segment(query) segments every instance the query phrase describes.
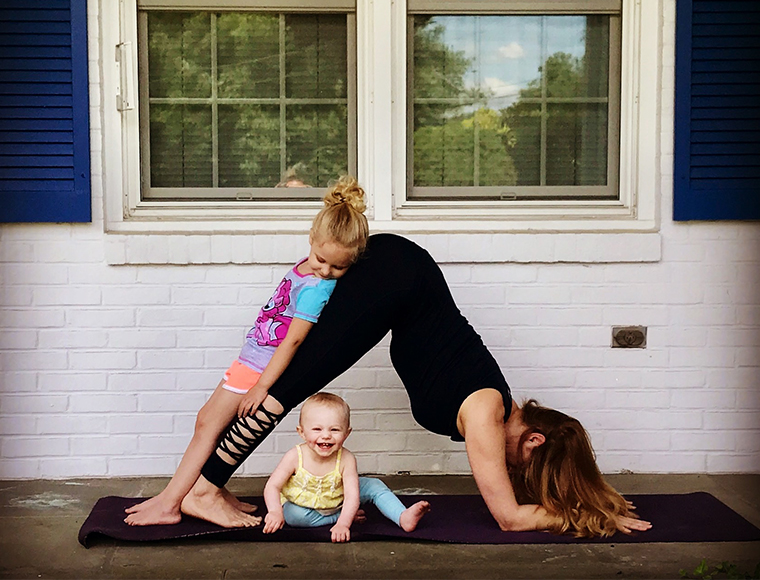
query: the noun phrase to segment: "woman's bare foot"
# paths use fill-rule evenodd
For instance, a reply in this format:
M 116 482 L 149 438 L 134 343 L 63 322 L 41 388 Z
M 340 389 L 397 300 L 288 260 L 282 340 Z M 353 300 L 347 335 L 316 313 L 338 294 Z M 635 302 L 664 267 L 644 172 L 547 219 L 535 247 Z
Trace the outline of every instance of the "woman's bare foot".
M 179 507 L 176 503 L 166 500 L 161 494 L 124 510 L 128 515 L 124 521 L 129 525 L 134 526 L 165 525 L 178 524 L 181 520 L 181 513 Z
M 186 495 L 181 504 L 181 512 L 188 515 L 214 523 L 225 528 L 248 527 L 255 527 L 261 523 L 262 518 L 250 515 L 232 506 L 226 499 L 222 491 L 209 483 L 206 490 L 197 481 L 195 487 Z
M 240 500 L 225 488 L 222 488 L 221 491 L 224 498 L 232 507 L 238 510 L 248 514 L 255 512 L 258 508 L 258 506 Z
M 426 501 L 421 501 L 414 504 L 402 512 L 399 524 L 402 529 L 407 532 L 410 532 L 415 530 L 419 522 L 425 514 L 430 511 L 430 504 Z

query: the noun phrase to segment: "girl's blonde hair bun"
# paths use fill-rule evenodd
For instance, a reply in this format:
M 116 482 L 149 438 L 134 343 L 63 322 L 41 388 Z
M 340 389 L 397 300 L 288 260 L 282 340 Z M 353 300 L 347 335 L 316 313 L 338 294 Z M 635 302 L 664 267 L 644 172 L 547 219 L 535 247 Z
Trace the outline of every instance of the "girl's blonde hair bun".
M 325 207 L 317 214 L 312 225 L 312 235 L 320 239 L 328 239 L 336 242 L 351 251 L 355 261 L 366 247 L 369 231 L 367 219 L 364 213 L 366 209 L 365 192 L 354 177 L 348 176 L 342 176 L 330 186 L 327 193 L 323 199 Z
M 363 189 L 355 178 L 351 176 L 342 176 L 336 182 L 332 184 L 324 198 L 325 207 L 346 203 L 358 212 L 362 213 L 366 210 L 365 193 Z

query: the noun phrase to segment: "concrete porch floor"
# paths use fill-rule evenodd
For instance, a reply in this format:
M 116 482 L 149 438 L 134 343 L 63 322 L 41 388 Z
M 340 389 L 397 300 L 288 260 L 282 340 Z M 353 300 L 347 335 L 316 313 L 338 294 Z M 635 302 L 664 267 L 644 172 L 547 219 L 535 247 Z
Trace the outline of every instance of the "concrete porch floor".
M 680 568 L 691 573 L 704 557 L 711 565 L 726 561 L 736 564 L 741 572 L 753 573 L 760 559 L 760 542 L 726 543 L 659 543 L 583 545 L 461 545 L 409 542 L 361 542 L 345 544 L 224 542 L 211 540 L 174 541 L 139 545 L 102 539 L 86 550 L 77 541 L 77 532 L 97 499 L 105 495 L 150 496 L 160 491 L 168 480 L 163 478 L 108 479 L 0 481 L 0 578 L 117 578 L 121 579 L 270 578 L 358 578 L 434 578 L 680 578 Z M 760 526 L 760 475 L 663 475 L 619 474 L 606 477 L 622 493 L 667 493 L 710 492 L 755 525 Z M 393 490 L 421 488 L 440 493 L 477 493 L 472 478 L 460 476 L 392 476 L 383 478 Z M 261 495 L 265 478 L 235 478 L 229 488 L 237 495 Z

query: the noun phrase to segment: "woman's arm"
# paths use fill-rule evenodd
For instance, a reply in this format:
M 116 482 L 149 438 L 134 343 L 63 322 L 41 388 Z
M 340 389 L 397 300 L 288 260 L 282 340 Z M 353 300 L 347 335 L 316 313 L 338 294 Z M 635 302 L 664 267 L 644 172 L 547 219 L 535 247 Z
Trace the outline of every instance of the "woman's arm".
M 261 375 L 256 385 L 249 390 L 243 397 L 238 408 L 238 417 L 248 416 L 253 414 L 261 403 L 266 399 L 268 391 L 281 375 L 290 363 L 296 352 L 312 328 L 314 323 L 296 317 L 292 320 L 285 337 L 275 350 L 274 354 Z
M 265 519 L 264 533 L 272 533 L 277 531 L 283 527 L 284 523 L 284 518 L 280 496 L 281 491 L 288 479 L 295 473 L 297 466 L 297 451 L 294 447 L 286 453 L 271 475 L 266 484 L 264 490 L 264 498 L 267 509 L 267 513 Z
M 543 507 L 536 505 L 518 505 L 508 473 L 506 461 L 506 445 L 507 437 L 504 419 L 505 411 L 501 393 L 494 389 L 482 389 L 470 395 L 461 406 L 458 417 L 458 428 L 464 437 L 469 461 L 477 486 L 489 510 L 503 531 L 543 530 L 549 528 L 554 519 Z
M 332 537 L 332 542 L 346 542 L 350 540 L 350 527 L 353 522 L 359 508 L 360 502 L 358 469 L 355 457 L 351 452 L 344 448 L 341 460 L 341 468 L 344 491 L 344 499 L 339 518 L 331 529 Z

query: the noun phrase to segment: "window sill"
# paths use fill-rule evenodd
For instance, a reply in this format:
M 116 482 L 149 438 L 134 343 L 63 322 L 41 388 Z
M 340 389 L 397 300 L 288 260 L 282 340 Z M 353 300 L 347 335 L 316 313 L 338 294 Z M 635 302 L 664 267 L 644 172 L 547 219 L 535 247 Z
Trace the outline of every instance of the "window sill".
M 661 237 L 657 231 L 619 231 L 573 232 L 571 221 L 556 224 L 554 232 L 546 229 L 552 222 L 519 223 L 525 229 L 504 232 L 504 222 L 437 222 L 413 223 L 395 222 L 370 222 L 370 232 L 394 232 L 412 239 L 430 251 L 439 263 L 639 263 L 656 262 L 661 259 Z M 202 229 L 193 224 L 193 232 L 183 232 L 173 224 L 150 224 L 150 230 L 131 227 L 129 232 L 111 231 L 106 238 L 106 261 L 110 265 L 165 264 L 182 265 L 195 264 L 291 264 L 306 255 L 308 222 L 290 222 L 249 223 L 205 222 Z

